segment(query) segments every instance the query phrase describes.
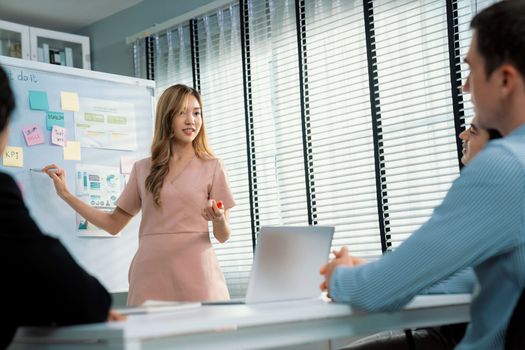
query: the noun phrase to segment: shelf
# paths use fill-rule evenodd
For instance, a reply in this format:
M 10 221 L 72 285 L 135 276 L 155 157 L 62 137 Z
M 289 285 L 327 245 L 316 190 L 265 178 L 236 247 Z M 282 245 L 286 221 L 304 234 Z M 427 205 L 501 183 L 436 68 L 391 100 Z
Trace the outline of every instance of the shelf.
M 29 27 L 5 21 L 0 20 L 0 55 L 18 58 L 30 59 L 29 34 Z
M 90 56 L 90 42 L 89 37 L 22 25 L 15 23 L 0 20 L 0 55 L 37 61 L 59 65 L 67 66 L 86 69 L 91 69 Z
M 90 48 L 89 37 L 60 32 L 40 28 L 30 27 L 29 31 L 30 33 L 31 52 L 32 60 L 49 63 L 87 69 L 91 69 L 90 58 Z

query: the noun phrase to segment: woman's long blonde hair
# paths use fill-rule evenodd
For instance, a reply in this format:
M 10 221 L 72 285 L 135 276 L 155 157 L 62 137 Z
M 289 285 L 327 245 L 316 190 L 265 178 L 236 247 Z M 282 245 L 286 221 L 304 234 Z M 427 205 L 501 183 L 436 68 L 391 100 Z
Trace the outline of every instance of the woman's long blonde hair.
M 160 197 L 160 191 L 165 178 L 169 171 L 169 163 L 172 155 L 173 129 L 172 131 L 173 118 L 186 110 L 189 96 L 194 96 L 197 100 L 201 108 L 201 129 L 192 143 L 194 149 L 197 157 L 204 159 L 213 159 L 215 157 L 208 143 L 205 128 L 204 115 L 202 112 L 202 100 L 199 92 L 185 85 L 179 84 L 170 87 L 165 90 L 158 101 L 156 113 L 154 134 L 151 149 L 151 157 L 152 161 L 150 173 L 146 179 L 145 188 L 153 194 L 154 204 L 157 208 L 161 206 Z

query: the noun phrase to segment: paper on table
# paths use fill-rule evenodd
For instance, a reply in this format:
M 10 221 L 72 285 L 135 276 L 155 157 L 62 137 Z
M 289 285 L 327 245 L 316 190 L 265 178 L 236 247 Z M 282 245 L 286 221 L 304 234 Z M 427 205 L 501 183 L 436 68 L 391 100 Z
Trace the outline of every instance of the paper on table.
M 151 313 L 155 313 L 170 312 L 182 310 L 192 309 L 201 307 L 202 304 L 199 302 L 178 302 L 168 301 L 146 300 L 142 305 L 138 306 L 133 306 L 116 309 L 117 312 L 123 315 L 144 314 Z

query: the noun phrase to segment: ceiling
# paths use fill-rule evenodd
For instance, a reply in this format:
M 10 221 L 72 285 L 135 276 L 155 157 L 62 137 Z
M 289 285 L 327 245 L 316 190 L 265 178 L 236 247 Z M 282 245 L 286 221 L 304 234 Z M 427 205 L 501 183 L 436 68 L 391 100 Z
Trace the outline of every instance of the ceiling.
M 95 22 L 142 2 L 144 0 L 0 0 L 0 19 L 3 20 L 48 29 L 69 32 L 74 32 Z

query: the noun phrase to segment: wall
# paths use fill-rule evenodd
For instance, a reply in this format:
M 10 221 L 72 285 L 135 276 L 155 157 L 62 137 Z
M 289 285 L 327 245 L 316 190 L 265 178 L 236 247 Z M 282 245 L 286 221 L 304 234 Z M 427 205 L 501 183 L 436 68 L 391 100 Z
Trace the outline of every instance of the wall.
M 130 76 L 134 76 L 131 49 L 125 42 L 126 37 L 136 34 L 152 26 L 181 15 L 212 2 L 214 0 L 201 0 L 183 1 L 179 0 L 175 1 L 171 0 L 144 0 L 143 2 L 97 22 L 76 32 L 76 34 L 85 35 L 91 37 L 91 49 L 92 69 L 99 71 Z

